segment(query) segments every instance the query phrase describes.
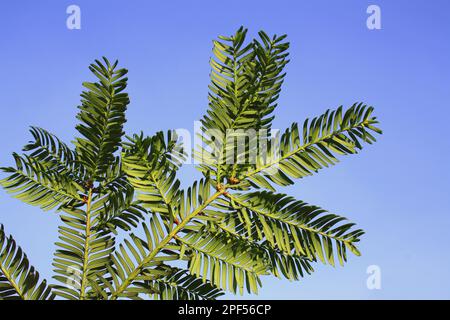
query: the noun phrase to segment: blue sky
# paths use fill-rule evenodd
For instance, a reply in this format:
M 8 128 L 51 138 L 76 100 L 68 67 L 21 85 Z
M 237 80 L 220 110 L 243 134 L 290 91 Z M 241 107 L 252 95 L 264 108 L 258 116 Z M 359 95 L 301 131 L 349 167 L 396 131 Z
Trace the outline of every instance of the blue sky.
M 345 1 L 230 1 L 222 2 L 200 1 L 47 1 L 16 1 L 3 4 L 0 13 L 1 64 L 0 91 L 1 96 L 0 165 L 12 164 L 11 152 L 19 150 L 31 137 L 27 130 L 30 125 L 42 126 L 69 143 L 75 134 L 76 114 L 82 82 L 92 79 L 87 67 L 94 59 L 103 56 L 120 59 L 120 64 L 129 69 L 129 91 L 131 99 L 126 130 L 131 133 L 143 130 L 147 133 L 174 128 L 191 128 L 207 109 L 207 89 L 212 40 L 219 34 L 231 34 L 241 25 L 248 27 L 253 36 L 260 28 L 269 33 L 288 34 L 291 45 L 291 60 L 273 127 L 283 129 L 295 121 L 318 115 L 327 109 L 360 101 L 374 106 L 384 132 L 377 143 L 364 149 L 359 155 L 344 157 L 339 164 L 281 191 L 347 217 L 367 232 L 360 246 L 363 256 L 351 257 L 346 267 L 317 266 L 314 274 L 296 283 L 266 278 L 258 299 L 450 299 L 450 196 L 450 174 L 447 167 L 450 160 L 448 134 L 450 90 L 450 44 L 448 40 L 450 29 L 450 2 L 445 0 L 423 1 L 349 0 Z M 44 276 L 51 278 L 51 264 L 57 232 L 58 216 L 24 204 L 0 191 L 0 221 L 26 251 L 31 261 Z M 67 30 L 66 25 L 66 9 L 71 3 L 81 7 L 81 30 Z M 366 27 L 367 7 L 371 4 L 380 5 L 382 30 L 370 30 Z M 368 265 L 379 265 L 382 277 L 380 290 L 369 290 L 366 286 Z M 194 171 L 193 167 L 186 167 L 180 178 L 189 181 Z

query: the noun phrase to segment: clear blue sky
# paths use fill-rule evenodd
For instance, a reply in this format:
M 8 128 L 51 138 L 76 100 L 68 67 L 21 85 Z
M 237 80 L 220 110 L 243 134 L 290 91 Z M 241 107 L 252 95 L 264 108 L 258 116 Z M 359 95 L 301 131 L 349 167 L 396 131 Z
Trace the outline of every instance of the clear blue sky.
M 274 127 L 285 128 L 292 122 L 320 114 L 326 109 L 362 101 L 374 106 L 385 133 L 375 145 L 367 147 L 359 155 L 342 158 L 341 163 L 282 191 L 350 218 L 367 232 L 361 244 L 362 257 L 352 257 L 344 268 L 317 265 L 315 273 L 297 283 L 265 278 L 259 299 L 349 299 L 450 298 L 450 196 L 450 147 L 448 136 L 450 89 L 450 2 L 446 0 L 422 1 L 347 0 L 343 1 L 99 1 L 10 1 L 2 4 L 0 12 L 1 65 L 0 92 L 1 98 L 0 165 L 12 164 L 11 152 L 18 151 L 30 138 L 27 126 L 34 125 L 46 128 L 69 143 L 75 134 L 75 116 L 83 81 L 92 79 L 86 66 L 101 55 L 120 60 L 121 65 L 129 69 L 129 91 L 132 101 L 128 114 L 127 133 L 142 129 L 148 133 L 171 128 L 191 128 L 206 110 L 211 40 L 220 34 L 230 34 L 242 24 L 254 34 L 262 28 L 269 33 L 287 33 L 291 42 L 291 60 Z M 58 216 L 23 204 L 0 191 L 0 220 L 14 236 L 43 275 L 50 278 L 51 264 L 57 232 Z M 368 30 L 366 26 L 366 8 L 371 4 L 380 5 L 382 15 L 382 30 Z M 366 285 L 366 267 L 378 264 L 382 273 L 382 290 L 367 290 Z M 67 30 L 66 25 L 66 7 L 75 3 L 81 7 L 81 30 Z M 190 179 L 193 168 L 186 168 L 180 178 Z

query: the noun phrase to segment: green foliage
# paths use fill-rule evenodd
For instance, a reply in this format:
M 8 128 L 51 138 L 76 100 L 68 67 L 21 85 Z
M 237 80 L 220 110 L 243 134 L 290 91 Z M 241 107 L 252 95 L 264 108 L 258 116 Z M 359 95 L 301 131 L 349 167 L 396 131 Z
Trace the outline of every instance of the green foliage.
M 37 159 L 31 156 L 25 155 L 22 156 L 15 153 L 13 155 L 16 165 L 15 167 L 2 168 L 4 172 L 9 173 L 8 177 L 0 181 L 1 185 L 9 192 L 13 194 L 17 198 L 25 203 L 38 206 L 45 210 L 49 210 L 58 207 L 58 208 L 77 201 L 81 199 L 78 192 L 81 188 L 79 184 L 68 175 L 63 172 L 59 172 L 49 169 L 47 163 L 42 163 Z
M 209 282 L 204 282 L 200 279 L 188 273 L 187 271 L 183 270 L 174 269 L 173 274 L 165 278 L 153 281 L 152 285 L 154 292 L 152 295 L 155 299 L 168 300 L 208 300 L 215 299 L 224 294 L 221 290 L 213 286 Z
M 355 154 L 362 146 L 362 142 L 373 143 L 375 139 L 370 132 L 382 133 L 374 125 L 378 123 L 372 115 L 373 109 L 360 103 L 352 106 L 343 114 L 342 107 L 334 111 L 327 110 L 322 116 L 313 119 L 310 123 L 307 119 L 303 125 L 302 135 L 300 135 L 298 126 L 295 122 L 280 138 L 280 147 L 281 155 L 264 162 L 259 162 L 251 169 L 239 176 L 240 179 L 247 179 L 251 185 L 274 190 L 270 182 L 281 186 L 285 186 L 293 184 L 292 178 L 302 178 L 338 162 L 336 155 L 342 155 Z M 276 172 L 266 176 L 265 171 L 275 169 Z
M 85 167 L 92 179 L 102 179 L 108 167 L 114 160 L 114 154 L 119 148 L 121 144 L 121 138 L 123 134 L 123 125 L 126 121 L 125 116 L 125 112 L 129 103 L 128 94 L 123 92 L 127 86 L 126 69 L 116 69 L 118 61 L 111 65 L 108 60 L 104 58 L 104 64 L 97 60 L 95 64 L 91 64 L 89 69 L 98 79 L 96 83 L 86 82 L 82 85 L 89 90 L 81 93 L 82 103 L 79 107 L 80 111 L 76 118 L 82 122 L 75 127 L 83 137 L 75 140 L 76 151 L 79 157 L 79 160 Z
M 30 265 L 26 255 L 25 255 L 20 247 L 18 247 L 14 239 L 6 236 L 3 225 L 0 225 L 0 300 L 49 300 L 55 298 L 45 280 L 39 282 L 39 274 L 34 267 Z
M 228 195 L 232 206 L 235 211 L 231 213 L 229 217 L 242 221 L 242 226 L 238 225 L 241 233 L 248 238 L 267 242 L 271 247 L 276 248 L 288 255 L 296 254 L 314 261 L 318 258 L 324 263 L 335 264 L 335 252 L 341 265 L 346 261 L 346 248 L 350 249 L 355 255 L 360 255 L 354 244 L 359 242 L 359 238 L 364 232 L 360 229 L 349 232 L 355 224 L 351 223 L 341 223 L 346 218 L 331 214 L 326 214 L 326 211 L 318 207 L 309 205 L 301 201 L 297 201 L 293 198 L 280 194 L 275 194 L 265 191 L 252 193 Z
M 55 210 L 61 220 L 53 263 L 55 284 L 47 285 L 29 263 L 26 256 L 11 237 L 6 237 L 2 226 L 0 230 L 0 299 L 52 299 L 56 296 L 66 299 L 216 299 L 228 291 L 235 293 L 257 293 L 262 284 L 261 277 L 270 275 L 295 281 L 313 272 L 312 264 L 319 261 L 329 265 L 345 264 L 349 252 L 360 255 L 356 246 L 364 232 L 342 217 L 284 194 L 276 193 L 276 187 L 292 185 L 295 179 L 302 178 L 337 163 L 340 155 L 356 154 L 365 144 L 375 142 L 374 133 L 380 133 L 372 108 L 361 103 L 353 105 L 345 111 L 340 107 L 311 120 L 306 120 L 301 128 L 295 123 L 280 136 L 271 137 L 269 133 L 285 75 L 289 45 L 285 36 L 270 36 L 261 31 L 256 39 L 247 42 L 247 30 L 241 27 L 234 35 L 214 41 L 208 109 L 202 120 L 202 145 L 195 147 L 194 156 L 204 161 L 196 166 L 204 176 L 184 189 L 176 174 L 186 158 L 186 151 L 174 131 L 147 136 L 142 133 L 124 138 L 123 128 L 128 103 L 126 69 L 119 69 L 117 61 L 110 63 L 106 58 L 91 65 L 90 70 L 98 80 L 85 83 L 76 127 L 79 133 L 72 148 L 44 129 L 34 127 L 30 129 L 33 139 L 23 149 L 23 154 L 13 153 L 14 166 L 1 168 L 6 175 L 0 182 L 3 188 L 21 201 L 45 210 Z M 245 130 L 254 130 L 259 133 L 257 146 L 266 145 L 268 152 L 242 164 L 239 160 L 251 158 L 253 138 L 244 139 L 245 150 L 238 150 L 234 144 L 218 143 L 222 139 L 246 138 Z

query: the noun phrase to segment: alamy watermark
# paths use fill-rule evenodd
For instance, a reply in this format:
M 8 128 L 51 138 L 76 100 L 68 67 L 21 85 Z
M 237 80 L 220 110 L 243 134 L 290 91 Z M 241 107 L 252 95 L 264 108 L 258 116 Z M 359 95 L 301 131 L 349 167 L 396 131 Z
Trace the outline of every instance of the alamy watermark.
M 81 287 L 80 282 L 79 282 L 81 278 L 81 269 L 76 265 L 71 266 L 67 267 L 66 272 L 71 275 L 66 279 L 66 285 L 70 288 L 74 289 L 75 290 L 79 290 Z
M 66 25 L 69 30 L 77 30 L 81 29 L 81 10 L 79 6 L 77 5 L 69 5 L 66 10 L 66 13 L 69 15 L 66 20 Z
M 81 8 L 77 5 L 73 4 L 66 7 L 66 14 L 70 15 L 66 18 L 66 25 L 69 30 L 81 30 Z M 367 7 L 366 12 L 369 15 L 366 21 L 366 25 L 369 30 L 381 30 L 381 9 L 379 5 L 372 4 Z
M 377 5 L 369 5 L 366 11 L 369 16 L 366 21 L 366 25 L 369 30 L 380 30 L 381 28 L 381 8 Z
M 213 165 L 218 163 L 229 164 L 248 164 L 261 166 L 265 167 L 263 171 L 266 174 L 271 174 L 277 172 L 279 160 L 281 156 L 280 145 L 280 130 L 276 129 L 228 129 L 225 131 L 217 129 L 203 129 L 200 121 L 194 121 L 194 136 L 189 130 L 180 128 L 175 130 L 174 140 L 176 138 L 178 151 L 183 151 L 186 156 L 182 162 L 185 164 L 198 164 Z
M 377 265 L 371 265 L 367 267 L 366 272 L 369 275 L 366 281 L 366 285 L 369 290 L 381 290 L 381 268 Z

